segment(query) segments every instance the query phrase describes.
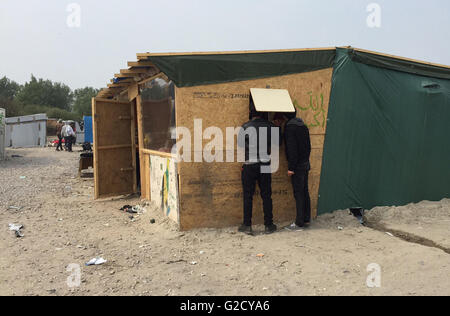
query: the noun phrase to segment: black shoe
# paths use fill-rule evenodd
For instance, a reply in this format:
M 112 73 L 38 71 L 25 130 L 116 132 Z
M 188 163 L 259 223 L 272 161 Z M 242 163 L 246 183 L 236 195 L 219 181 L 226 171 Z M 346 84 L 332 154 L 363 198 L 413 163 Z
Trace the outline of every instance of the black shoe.
M 245 233 L 250 235 L 253 234 L 252 227 L 250 226 L 242 225 L 238 228 L 238 232 Z
M 265 233 L 267 234 L 271 234 L 277 231 L 277 226 L 273 224 L 272 225 L 266 226 L 265 229 Z

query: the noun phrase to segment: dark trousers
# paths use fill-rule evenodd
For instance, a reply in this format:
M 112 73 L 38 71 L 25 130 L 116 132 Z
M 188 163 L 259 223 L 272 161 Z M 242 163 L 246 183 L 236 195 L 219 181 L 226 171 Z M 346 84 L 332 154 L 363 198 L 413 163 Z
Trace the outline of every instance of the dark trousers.
M 71 136 L 67 137 L 65 137 L 65 145 L 68 151 L 71 152 L 72 152 L 72 145 L 73 137 Z
M 58 135 L 58 141 L 59 139 L 58 145 L 56 149 L 56 150 L 60 149 L 62 151 L 63 149 L 62 144 L 62 140 L 63 140 L 62 136 Z
M 311 203 L 308 184 L 309 173 L 309 169 L 304 168 L 295 171 L 295 173 L 292 177 L 292 182 L 295 200 L 296 200 L 296 207 L 297 211 L 296 224 L 302 228 L 307 222 L 308 224 L 311 220 Z
M 258 182 L 261 193 L 261 197 L 263 201 L 264 219 L 265 226 L 273 225 L 273 215 L 272 192 L 271 184 L 272 180 L 272 177 L 270 173 L 267 174 L 261 173 L 261 164 L 254 164 L 252 165 L 244 165 L 242 169 L 242 179 L 244 203 L 244 225 L 248 226 L 252 226 L 252 219 L 253 197 L 255 193 L 256 182 Z

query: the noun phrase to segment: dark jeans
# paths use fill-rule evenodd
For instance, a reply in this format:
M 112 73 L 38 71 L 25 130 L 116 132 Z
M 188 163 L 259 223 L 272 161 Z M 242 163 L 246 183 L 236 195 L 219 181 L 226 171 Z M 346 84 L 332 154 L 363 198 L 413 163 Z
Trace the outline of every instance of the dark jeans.
M 292 177 L 292 182 L 295 200 L 296 200 L 296 205 L 297 213 L 296 224 L 302 228 L 307 222 L 308 224 L 311 220 L 311 203 L 308 184 L 309 172 L 309 168 L 300 168 L 294 171 L 295 173 Z
M 73 137 L 71 136 L 67 137 L 65 137 L 65 145 L 68 151 L 71 152 L 72 152 L 72 145 Z
M 56 150 L 60 149 L 62 151 L 63 149 L 62 144 L 62 140 L 63 140 L 62 136 L 59 136 L 58 134 L 58 141 L 59 139 L 58 145 L 56 149 Z
M 244 203 L 244 225 L 248 226 L 252 226 L 252 219 L 253 197 L 255 193 L 256 182 L 258 182 L 261 193 L 261 197 L 263 201 L 264 217 L 264 223 L 267 227 L 273 224 L 273 214 L 272 193 L 271 184 L 273 175 L 261 173 L 261 164 L 254 164 L 252 165 L 244 165 L 242 169 L 242 179 Z

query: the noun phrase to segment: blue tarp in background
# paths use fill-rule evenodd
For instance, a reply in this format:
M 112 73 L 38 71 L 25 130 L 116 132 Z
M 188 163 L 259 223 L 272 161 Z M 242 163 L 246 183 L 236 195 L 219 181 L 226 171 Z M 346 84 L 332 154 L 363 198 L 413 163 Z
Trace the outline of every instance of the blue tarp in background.
M 92 117 L 90 116 L 84 116 L 84 126 L 85 138 L 85 142 L 93 143 L 93 130 Z

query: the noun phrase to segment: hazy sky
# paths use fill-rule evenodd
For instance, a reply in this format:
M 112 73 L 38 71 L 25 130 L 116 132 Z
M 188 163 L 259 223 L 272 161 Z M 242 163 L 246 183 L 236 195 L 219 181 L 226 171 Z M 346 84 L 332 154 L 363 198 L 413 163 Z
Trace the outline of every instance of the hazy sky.
M 0 0 L 0 77 L 6 76 L 20 83 L 29 80 L 31 73 L 38 77 L 64 82 L 72 88 L 78 88 L 86 86 L 104 87 L 118 70 L 126 67 L 126 62 L 136 60 L 136 52 L 163 52 L 279 49 L 341 46 L 348 45 L 422 60 L 450 65 L 450 1 L 445 0 L 284 0 L 73 0 Z M 381 9 L 381 28 L 370 28 L 367 24 L 367 6 L 371 3 L 378 3 Z M 70 28 L 66 22 L 70 14 L 66 7 L 72 3 L 78 3 L 81 9 L 80 27 Z

